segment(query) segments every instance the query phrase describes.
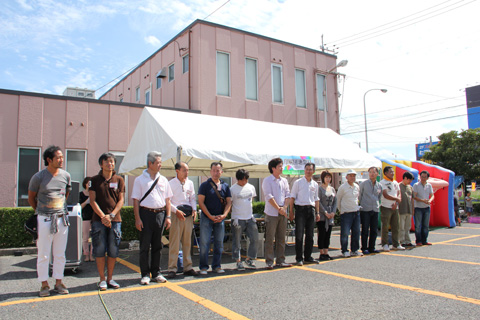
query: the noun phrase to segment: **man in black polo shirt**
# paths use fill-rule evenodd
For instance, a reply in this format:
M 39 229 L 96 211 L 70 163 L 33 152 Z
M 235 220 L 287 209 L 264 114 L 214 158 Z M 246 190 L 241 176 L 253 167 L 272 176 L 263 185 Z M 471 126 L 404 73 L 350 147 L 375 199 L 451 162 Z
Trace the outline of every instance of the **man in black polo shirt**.
M 123 205 L 124 201 L 125 184 L 123 178 L 117 175 L 114 170 L 115 166 L 115 156 L 110 153 L 103 153 L 99 159 L 99 164 L 101 168 L 100 173 L 92 178 L 89 190 L 90 202 L 91 206 L 95 213 L 92 218 L 92 236 L 93 250 L 100 278 L 99 287 L 102 291 L 107 289 L 107 287 L 116 289 L 120 287 L 112 278 L 121 239 L 121 218 L 120 211 Z M 107 264 L 107 279 L 105 279 L 105 253 L 108 253 Z
M 214 239 L 214 250 L 212 264 L 213 271 L 217 273 L 225 273 L 221 266 L 221 257 L 223 250 L 224 228 L 224 221 L 231 207 L 231 195 L 229 186 L 220 179 L 223 170 L 223 164 L 214 161 L 211 165 L 211 177 L 199 187 L 198 196 L 198 201 L 202 214 L 200 220 L 200 275 L 206 275 L 209 267 L 208 260 L 208 255 L 210 247 L 210 239 L 213 231 Z

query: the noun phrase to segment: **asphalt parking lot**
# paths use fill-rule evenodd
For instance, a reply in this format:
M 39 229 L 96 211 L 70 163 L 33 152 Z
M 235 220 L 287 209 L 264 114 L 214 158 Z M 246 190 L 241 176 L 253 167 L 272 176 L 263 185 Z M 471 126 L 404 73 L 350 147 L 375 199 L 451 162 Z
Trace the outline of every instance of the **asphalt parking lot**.
M 210 273 L 203 277 L 185 277 L 179 274 L 177 278 L 164 284 L 152 284 L 145 286 L 139 285 L 138 251 L 122 250 L 116 268 L 114 278 L 122 287 L 116 290 L 110 289 L 101 293 L 97 289 L 98 276 L 94 262 L 84 262 L 76 273 L 66 272 L 64 281 L 70 291 L 70 295 L 60 295 L 53 293 L 50 297 L 38 298 L 39 283 L 36 278 L 36 255 L 0 256 L 0 319 L 48 318 L 65 319 L 133 319 L 324 319 L 480 319 L 480 225 L 464 223 L 461 227 L 431 230 L 429 239 L 433 246 L 425 246 L 404 251 L 391 251 L 362 257 L 340 258 L 314 265 L 270 270 L 265 270 L 263 261 L 259 258 L 257 271 L 237 271 L 229 254 L 224 254 L 222 264 L 226 272 L 223 276 Z M 287 262 L 295 262 L 294 247 L 290 245 L 287 249 Z M 332 247 L 339 248 L 339 230 L 332 233 Z M 167 253 L 162 258 L 162 270 L 166 271 Z M 340 256 L 339 249 L 330 251 L 331 256 Z M 194 258 L 194 266 L 198 266 L 198 254 Z M 314 256 L 318 258 L 318 250 L 314 250 Z M 53 289 L 53 279 L 50 284 Z

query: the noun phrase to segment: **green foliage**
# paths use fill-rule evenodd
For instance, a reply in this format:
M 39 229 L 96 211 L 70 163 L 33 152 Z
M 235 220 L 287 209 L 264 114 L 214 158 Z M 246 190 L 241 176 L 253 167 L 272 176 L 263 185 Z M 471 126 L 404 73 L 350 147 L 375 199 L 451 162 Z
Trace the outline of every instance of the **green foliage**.
M 122 228 L 122 241 L 140 240 L 139 239 L 139 231 L 136 229 L 135 224 L 135 219 L 133 210 L 133 206 L 125 206 L 121 208 Z
M 8 248 L 23 247 L 35 245 L 33 237 L 24 230 L 24 223 L 35 211 L 31 208 L 0 208 L 0 248 Z
M 252 204 L 253 209 L 253 213 L 256 214 L 264 214 L 265 203 L 263 202 L 253 202 L 253 206 Z
M 438 144 L 431 147 L 429 152 L 424 153 L 424 159 L 433 161 L 434 163 L 451 170 L 455 172 L 456 175 L 463 175 L 465 180 L 470 181 L 478 179 L 480 176 L 480 129 L 470 129 L 459 132 L 453 131 L 442 134 L 438 137 L 440 141 Z

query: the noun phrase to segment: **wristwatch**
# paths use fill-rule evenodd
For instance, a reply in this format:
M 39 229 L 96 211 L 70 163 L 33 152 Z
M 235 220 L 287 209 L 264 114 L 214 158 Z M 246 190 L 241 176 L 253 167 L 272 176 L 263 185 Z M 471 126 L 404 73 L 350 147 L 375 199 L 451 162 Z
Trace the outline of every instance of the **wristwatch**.
M 111 213 L 109 214 L 111 219 L 113 220 L 115 218 L 115 214 Z

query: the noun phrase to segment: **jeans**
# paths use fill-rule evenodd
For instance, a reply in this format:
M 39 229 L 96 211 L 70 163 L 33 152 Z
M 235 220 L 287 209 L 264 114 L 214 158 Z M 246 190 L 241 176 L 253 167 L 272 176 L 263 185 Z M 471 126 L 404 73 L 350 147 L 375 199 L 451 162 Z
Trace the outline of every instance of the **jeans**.
M 361 235 L 361 248 L 363 252 L 367 250 L 371 252 L 375 251 L 375 245 L 377 236 L 378 228 L 378 212 L 372 211 L 360 211 L 361 223 L 362 228 Z
M 306 260 L 310 260 L 313 248 L 313 238 L 315 222 L 315 208 L 311 206 L 295 206 L 295 240 L 296 262 L 303 261 L 303 256 Z M 305 234 L 305 250 L 303 253 L 303 240 Z
M 223 243 L 225 231 L 224 226 L 224 221 L 219 223 L 215 223 L 202 213 L 200 221 L 200 264 L 199 266 L 200 270 L 208 270 L 209 266 L 208 261 L 208 256 L 210 249 L 211 236 L 213 232 L 214 240 L 214 248 L 212 264 L 212 270 L 214 270 L 221 267 L 221 258 L 223 250 Z
M 351 251 L 354 252 L 358 251 L 359 247 L 360 229 L 360 215 L 358 211 L 356 212 L 346 212 L 340 215 L 341 229 L 341 233 L 340 237 L 341 243 L 341 249 L 342 253 L 348 252 L 347 246 L 348 248 L 348 236 L 351 230 Z
M 389 244 L 388 234 L 389 230 L 389 226 L 390 224 L 392 235 L 392 243 L 394 247 L 399 247 L 399 241 L 398 237 L 399 231 L 399 214 L 398 209 L 387 208 L 382 206 L 381 209 L 381 221 L 382 225 L 381 230 L 381 245 L 384 246 Z
M 430 207 L 424 208 L 419 208 L 415 207 L 414 210 L 415 233 L 416 239 L 416 243 L 421 243 L 426 245 L 427 241 L 429 230 L 430 211 Z
M 250 242 L 249 246 L 247 250 L 247 255 L 249 259 L 255 260 L 257 256 L 257 250 L 258 230 L 257 226 L 256 221 L 252 219 L 246 220 L 240 220 L 236 219 L 238 225 L 232 225 L 232 233 L 233 237 L 232 250 L 232 258 L 236 261 L 241 259 L 240 251 L 241 247 L 241 237 L 244 230 Z M 232 221 L 233 224 L 233 218 Z
M 166 212 L 164 211 L 156 213 L 140 208 L 139 214 L 143 224 L 143 228 L 140 234 L 140 251 L 139 258 L 141 274 L 142 277 L 149 277 L 156 278 L 160 273 L 160 264 L 162 244 L 162 237 Z M 150 255 L 150 250 L 151 252 L 151 258 Z
M 108 257 L 114 258 L 118 258 L 119 247 L 121 239 L 121 222 L 111 222 L 111 228 L 109 228 L 104 225 L 99 221 L 92 221 L 92 239 L 93 251 L 95 258 L 104 257 L 107 251 Z

